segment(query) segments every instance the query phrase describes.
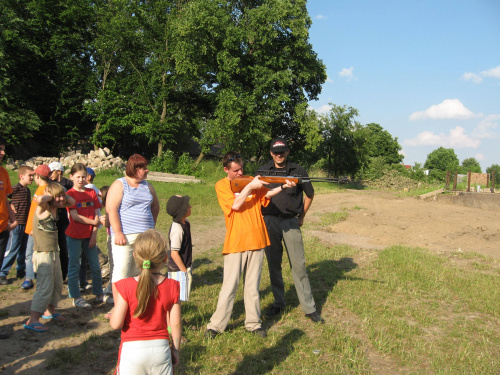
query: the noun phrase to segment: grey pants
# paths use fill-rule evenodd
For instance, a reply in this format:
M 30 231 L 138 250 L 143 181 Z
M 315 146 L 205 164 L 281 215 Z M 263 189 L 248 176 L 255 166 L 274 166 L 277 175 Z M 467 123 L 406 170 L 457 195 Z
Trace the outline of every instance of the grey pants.
M 274 295 L 274 306 L 282 308 L 286 306 L 284 284 L 282 274 L 282 266 L 283 249 L 282 240 L 286 249 L 297 294 L 302 308 L 305 314 L 314 313 L 316 309 L 306 268 L 305 261 L 304 247 L 298 218 L 281 218 L 271 215 L 265 215 L 264 217 L 271 245 L 265 248 L 265 252 L 268 264 L 273 295 Z

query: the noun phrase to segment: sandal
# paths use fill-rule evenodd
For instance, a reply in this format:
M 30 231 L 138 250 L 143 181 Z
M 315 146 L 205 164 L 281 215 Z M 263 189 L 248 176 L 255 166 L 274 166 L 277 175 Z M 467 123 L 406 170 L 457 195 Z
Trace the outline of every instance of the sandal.
M 62 321 L 67 320 L 59 313 L 53 313 L 55 314 L 47 315 L 42 315 L 42 319 L 50 320 L 52 319 L 60 321 Z
M 28 330 L 31 330 L 37 332 L 44 332 L 48 331 L 48 328 L 43 325 L 45 324 L 39 323 L 34 323 L 30 324 L 23 324 L 23 327 Z M 46 329 L 42 329 L 42 327 L 44 328 Z

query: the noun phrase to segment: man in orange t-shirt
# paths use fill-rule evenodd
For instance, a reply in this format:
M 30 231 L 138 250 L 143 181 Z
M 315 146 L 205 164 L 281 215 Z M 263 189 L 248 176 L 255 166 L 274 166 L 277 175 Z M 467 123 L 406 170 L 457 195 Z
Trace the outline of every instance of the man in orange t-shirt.
M 231 189 L 231 180 L 243 176 L 243 162 L 241 156 L 233 150 L 224 155 L 222 162 L 227 177 L 217 182 L 215 186 L 218 200 L 224 214 L 226 226 L 226 233 L 223 251 L 224 261 L 223 283 L 220 292 L 216 311 L 212 316 L 206 330 L 205 337 L 212 338 L 224 331 L 231 317 L 235 296 L 242 273 L 244 277 L 245 328 L 252 333 L 265 338 L 267 333 L 261 328 L 259 288 L 263 257 L 263 248 L 270 244 L 266 228 L 261 211 L 261 206 L 267 206 L 270 198 L 285 189 L 296 185 L 292 181 L 270 190 L 262 188 L 269 183 L 260 180 L 258 175 L 240 193 L 233 193 Z

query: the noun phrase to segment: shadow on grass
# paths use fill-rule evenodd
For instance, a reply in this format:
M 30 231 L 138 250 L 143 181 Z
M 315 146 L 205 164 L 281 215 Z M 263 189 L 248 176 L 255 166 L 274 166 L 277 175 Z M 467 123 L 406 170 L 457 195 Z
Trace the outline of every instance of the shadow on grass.
M 352 258 L 346 257 L 338 260 L 324 260 L 307 266 L 307 271 L 317 311 L 321 312 L 322 305 L 324 304 L 328 296 L 340 279 L 351 279 L 345 274 L 358 267 Z M 300 306 L 300 304 L 295 287 L 292 280 L 291 284 L 285 281 L 285 299 L 287 304 L 287 308 L 295 308 Z M 261 291 L 261 300 L 269 293 L 273 293 L 270 285 L 267 288 Z M 268 320 L 266 326 L 269 327 L 276 321 L 280 319 L 281 315 L 277 315 L 276 317 Z M 271 306 L 266 307 L 270 308 Z
M 246 356 L 239 364 L 235 371 L 230 374 L 232 375 L 247 374 L 265 374 L 270 372 L 278 365 L 286 359 L 294 350 L 294 343 L 300 340 L 305 333 L 301 330 L 297 329 L 293 329 L 279 340 L 273 347 L 262 349 L 259 353 Z

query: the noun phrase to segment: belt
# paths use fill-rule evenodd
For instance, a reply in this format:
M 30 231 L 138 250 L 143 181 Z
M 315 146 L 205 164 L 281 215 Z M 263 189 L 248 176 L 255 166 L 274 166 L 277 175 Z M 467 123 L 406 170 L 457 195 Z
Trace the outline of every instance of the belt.
M 297 214 L 280 214 L 278 215 L 274 215 L 272 216 L 276 216 L 282 219 L 287 219 L 296 218 L 297 216 Z

